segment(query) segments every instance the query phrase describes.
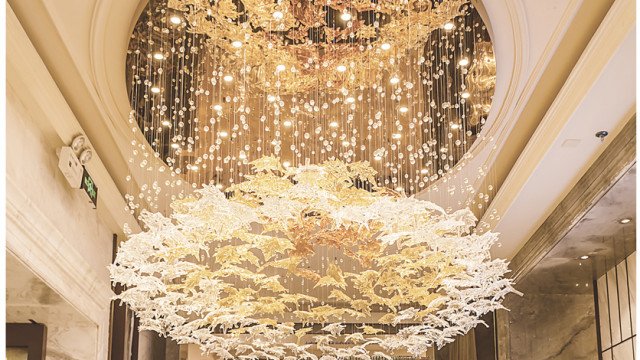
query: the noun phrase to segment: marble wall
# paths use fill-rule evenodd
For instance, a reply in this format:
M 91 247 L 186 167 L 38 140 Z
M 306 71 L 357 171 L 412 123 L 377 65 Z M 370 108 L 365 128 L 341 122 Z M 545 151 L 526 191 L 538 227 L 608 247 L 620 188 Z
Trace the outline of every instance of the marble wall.
M 32 320 L 47 325 L 47 341 L 46 360 L 75 360 L 96 359 L 98 329 L 97 325 L 89 320 L 32 272 L 28 269 L 16 258 L 12 254 L 7 254 L 7 273 L 11 275 L 7 278 L 6 311 L 6 322 L 11 323 L 27 323 Z
M 509 327 L 509 358 L 515 360 L 560 360 L 565 359 L 577 360 L 598 359 L 595 315 L 593 297 L 587 294 L 542 294 L 528 293 L 521 297 L 515 296 L 508 299 L 505 304 L 510 310 L 508 315 Z

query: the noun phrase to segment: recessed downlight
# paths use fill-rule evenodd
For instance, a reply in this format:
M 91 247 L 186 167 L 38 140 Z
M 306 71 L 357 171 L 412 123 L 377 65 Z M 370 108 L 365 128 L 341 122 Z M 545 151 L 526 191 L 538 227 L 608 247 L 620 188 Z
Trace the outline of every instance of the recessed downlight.
M 631 222 L 633 220 L 630 218 L 623 218 L 619 220 L 619 223 L 622 224 L 627 224 Z
M 579 257 L 581 258 L 579 259 L 583 260 L 587 260 L 589 257 L 589 255 L 583 255 Z

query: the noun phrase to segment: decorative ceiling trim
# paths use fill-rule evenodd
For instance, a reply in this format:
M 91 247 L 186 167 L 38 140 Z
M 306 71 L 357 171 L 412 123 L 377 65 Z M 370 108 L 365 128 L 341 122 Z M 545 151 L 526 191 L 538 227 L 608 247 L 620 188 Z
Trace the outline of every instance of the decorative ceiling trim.
M 525 275 L 554 248 L 557 243 L 563 238 L 598 201 L 636 162 L 636 119 L 634 115 L 627 123 L 619 134 L 611 143 L 550 215 L 514 257 L 510 266 L 513 272 L 513 277 L 517 282 Z
M 502 165 L 497 160 L 506 143 L 512 144 L 516 141 L 525 142 L 529 139 L 512 139 L 514 129 L 523 127 L 521 116 L 535 93 L 535 89 L 541 82 L 550 62 L 565 36 L 569 27 L 582 4 L 580 0 L 570 0 L 565 7 L 561 17 L 538 58 L 532 59 L 530 54 L 532 31 L 529 25 L 524 3 L 519 0 L 518 1 L 486 2 L 482 7 L 489 19 L 486 23 L 491 24 L 497 70 L 497 81 L 494 97 L 487 121 L 480 134 L 482 141 L 476 141 L 468 152 L 473 156 L 464 169 L 456 166 L 452 180 L 448 179 L 448 187 L 465 187 L 464 178 L 473 178 L 473 172 L 482 167 L 489 169 Z M 423 191 L 419 197 L 432 199 L 440 204 L 454 206 L 464 202 L 459 197 L 442 191 L 439 200 L 437 192 Z M 485 188 L 484 178 L 480 177 L 472 184 L 477 192 Z M 529 71 L 525 71 L 525 61 L 536 61 Z M 477 215 L 482 215 L 483 211 L 473 208 Z M 498 189 L 499 182 L 493 185 Z
M 70 143 L 73 138 L 79 134 L 86 134 L 46 66 L 25 32 L 10 5 L 7 12 L 7 52 L 12 55 L 7 57 L 7 84 L 11 86 L 21 98 L 29 100 L 29 110 L 52 119 L 51 125 L 63 143 Z M 94 154 L 92 161 L 87 164 L 87 168 L 100 187 L 100 200 L 97 212 L 105 214 L 103 210 L 110 215 L 102 217 L 114 232 L 122 234 L 122 224 L 129 223 L 134 229 L 139 229 L 138 225 L 133 216 L 125 211 L 125 202 L 112 177 L 110 172 L 102 161 L 99 154 Z M 94 144 L 89 145 L 95 149 Z
M 500 186 L 497 194 L 487 210 L 481 222 L 486 226 L 501 232 L 500 226 L 508 216 L 518 199 L 526 193 L 526 187 L 531 181 L 532 177 L 542 165 L 549 163 L 547 157 L 563 130 L 570 126 L 576 127 L 580 120 L 572 119 L 576 113 L 585 106 L 584 99 L 593 91 L 602 91 L 602 89 L 594 88 L 605 70 L 616 72 L 615 68 L 607 68 L 614 58 L 619 58 L 623 46 L 632 32 L 635 23 L 634 12 L 630 10 L 634 2 L 627 0 L 618 0 L 611 7 L 584 49 L 575 65 L 549 107 L 544 109 L 543 116 L 523 150 L 514 152 L 514 164 L 507 170 L 504 164 L 501 171 L 509 171 L 503 178 L 495 180 Z M 516 238 L 509 234 L 509 238 L 512 243 L 497 250 L 496 254 L 509 258 L 514 255 L 528 237 L 532 235 L 537 225 L 543 222 L 545 218 L 572 187 L 567 185 L 562 192 L 549 201 L 548 207 L 539 214 L 528 214 L 529 228 Z M 633 113 L 627 113 L 623 116 L 616 114 L 616 118 L 606 122 L 610 128 L 611 135 L 616 135 L 625 122 Z M 587 159 L 578 158 L 573 160 L 583 162 L 583 171 L 593 162 L 601 150 L 597 151 Z M 569 178 L 571 185 L 575 183 L 583 172 L 572 173 L 562 175 Z M 493 219 L 491 215 L 496 213 L 501 216 Z M 625 112 L 624 108 L 617 113 Z M 501 173 L 494 176 L 502 177 Z

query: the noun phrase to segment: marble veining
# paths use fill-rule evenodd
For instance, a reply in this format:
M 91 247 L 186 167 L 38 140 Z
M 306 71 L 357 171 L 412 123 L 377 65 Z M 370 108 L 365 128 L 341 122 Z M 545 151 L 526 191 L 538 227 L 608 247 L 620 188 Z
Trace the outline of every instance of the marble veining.
M 598 359 L 594 307 L 592 296 L 579 294 L 526 294 L 522 297 L 511 297 L 506 305 L 511 310 L 509 314 L 510 330 L 510 358 L 520 360 L 577 360 Z

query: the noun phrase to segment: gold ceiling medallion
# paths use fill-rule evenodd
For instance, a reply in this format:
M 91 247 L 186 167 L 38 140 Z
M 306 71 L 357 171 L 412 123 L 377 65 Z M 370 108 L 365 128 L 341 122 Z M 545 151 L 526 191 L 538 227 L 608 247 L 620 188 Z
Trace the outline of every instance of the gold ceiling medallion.
M 284 95 L 300 94 L 322 87 L 327 91 L 335 93 L 367 88 L 374 84 L 394 76 L 389 70 L 391 61 L 402 61 L 411 51 L 423 47 L 433 31 L 463 13 L 465 0 L 445 0 L 432 5 L 431 0 L 393 1 L 379 1 L 361 0 L 357 1 L 329 0 L 322 1 L 296 0 L 287 1 L 257 0 L 231 1 L 169 0 L 168 7 L 184 12 L 188 25 L 188 31 L 209 36 L 207 49 L 214 55 L 220 58 L 219 64 L 225 69 L 252 69 L 253 78 L 248 83 L 270 93 Z M 425 61 L 424 56 L 419 61 Z

